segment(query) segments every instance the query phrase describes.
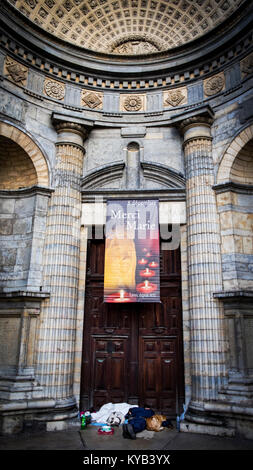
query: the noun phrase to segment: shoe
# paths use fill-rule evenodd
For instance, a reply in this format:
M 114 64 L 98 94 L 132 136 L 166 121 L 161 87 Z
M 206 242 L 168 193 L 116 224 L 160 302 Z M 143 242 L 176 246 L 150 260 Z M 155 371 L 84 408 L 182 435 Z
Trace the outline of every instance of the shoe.
M 136 435 L 135 433 L 132 425 L 128 423 L 127 425 L 126 423 L 126 428 L 130 438 L 132 439 L 136 439 Z
M 165 427 L 170 428 L 168 429 L 173 429 L 173 425 L 171 421 L 168 419 L 167 420 L 162 422 L 162 426 Z

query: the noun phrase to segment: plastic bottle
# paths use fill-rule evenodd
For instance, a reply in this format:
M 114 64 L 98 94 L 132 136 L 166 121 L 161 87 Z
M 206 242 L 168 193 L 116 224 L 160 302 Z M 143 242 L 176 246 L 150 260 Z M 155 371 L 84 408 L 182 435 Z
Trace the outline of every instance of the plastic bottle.
M 86 419 L 86 423 L 87 425 L 91 423 L 91 413 L 88 411 L 86 411 L 85 414 Z
M 86 420 L 86 416 L 83 414 L 81 418 L 81 429 L 87 428 L 86 427 L 87 425 Z

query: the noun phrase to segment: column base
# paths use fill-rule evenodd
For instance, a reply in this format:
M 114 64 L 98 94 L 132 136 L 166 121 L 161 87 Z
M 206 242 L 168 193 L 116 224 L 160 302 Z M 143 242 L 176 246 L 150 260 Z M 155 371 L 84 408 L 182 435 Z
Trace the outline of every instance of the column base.
M 253 402 L 251 401 L 246 403 L 226 402 L 220 400 L 214 401 L 201 403 L 191 402 L 185 415 L 185 419 L 180 424 L 180 431 L 206 434 L 224 437 L 231 437 L 238 436 L 247 439 L 253 439 Z
M 230 376 L 228 382 L 228 383 L 225 387 L 220 390 L 219 395 L 219 399 L 225 402 L 248 405 L 248 406 L 252 406 L 253 402 L 253 377 L 246 377 L 242 375 L 240 377 L 239 375 L 234 377 Z
M 22 432 L 51 431 L 70 430 L 80 428 L 80 421 L 78 415 L 78 411 L 75 400 L 71 398 L 66 400 L 57 401 L 49 398 L 37 398 L 33 397 L 32 399 L 0 400 L 0 434 L 3 435 L 17 434 Z
M 234 437 L 236 434 L 234 429 L 230 429 L 220 426 L 213 426 L 201 424 L 191 423 L 185 420 L 180 423 L 180 431 L 183 432 L 187 432 L 200 434 L 204 434 L 223 437 Z

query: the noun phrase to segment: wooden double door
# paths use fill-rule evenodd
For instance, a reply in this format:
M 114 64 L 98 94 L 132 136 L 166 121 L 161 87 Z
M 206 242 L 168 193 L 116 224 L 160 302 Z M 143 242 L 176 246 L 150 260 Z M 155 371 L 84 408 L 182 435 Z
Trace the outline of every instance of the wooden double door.
M 142 406 L 146 404 L 158 411 L 163 412 L 172 417 L 176 414 L 177 409 L 181 409 L 184 400 L 182 338 L 181 295 L 180 249 L 172 251 L 161 251 L 161 270 L 160 277 L 161 303 L 139 304 L 103 304 L 104 240 L 89 240 L 88 242 L 83 349 L 83 356 L 81 386 L 81 407 L 99 409 L 103 404 L 111 402 L 116 403 L 126 402 Z

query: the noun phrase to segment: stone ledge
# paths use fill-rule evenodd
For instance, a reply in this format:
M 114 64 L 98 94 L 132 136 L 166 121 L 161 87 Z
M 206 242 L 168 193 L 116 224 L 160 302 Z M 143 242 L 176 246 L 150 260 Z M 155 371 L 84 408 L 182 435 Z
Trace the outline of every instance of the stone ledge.
M 24 410 L 28 410 L 32 408 L 55 408 L 55 399 L 41 398 L 40 399 L 28 400 L 17 400 L 13 401 L 5 400 L 0 400 L 0 411 L 3 412 L 12 412 Z
M 222 291 L 213 293 L 213 297 L 224 301 L 235 300 L 239 299 L 243 299 L 247 300 L 248 299 L 253 298 L 253 290 L 233 290 L 229 291 Z
M 32 291 L 23 291 L 19 290 L 21 291 L 12 291 L 0 292 L 0 300 L 3 299 L 11 299 L 24 298 L 30 300 L 37 300 L 44 299 L 50 297 L 50 293 L 48 292 L 38 291 L 40 292 Z
M 231 181 L 227 181 L 225 182 L 216 184 L 212 186 L 212 189 L 217 193 L 215 194 L 220 194 L 229 191 L 245 194 L 252 194 L 253 192 L 253 185 L 246 184 L 242 184 L 235 182 Z
M 156 198 L 160 201 L 185 201 L 185 188 L 167 188 L 169 189 L 147 190 L 121 190 L 107 189 L 103 190 L 98 189 L 94 190 L 82 190 L 82 203 L 92 202 L 96 202 L 96 198 L 101 197 L 103 198 L 103 202 L 105 202 L 109 199 L 143 199 L 143 195 L 146 198 Z
M 36 194 L 45 195 L 49 197 L 51 197 L 51 195 L 54 191 L 54 189 L 42 186 L 36 185 L 35 186 L 25 187 L 25 188 L 10 190 L 12 189 L 0 189 L 0 196 L 3 197 L 9 198 L 14 197 L 23 197 L 28 197 Z

